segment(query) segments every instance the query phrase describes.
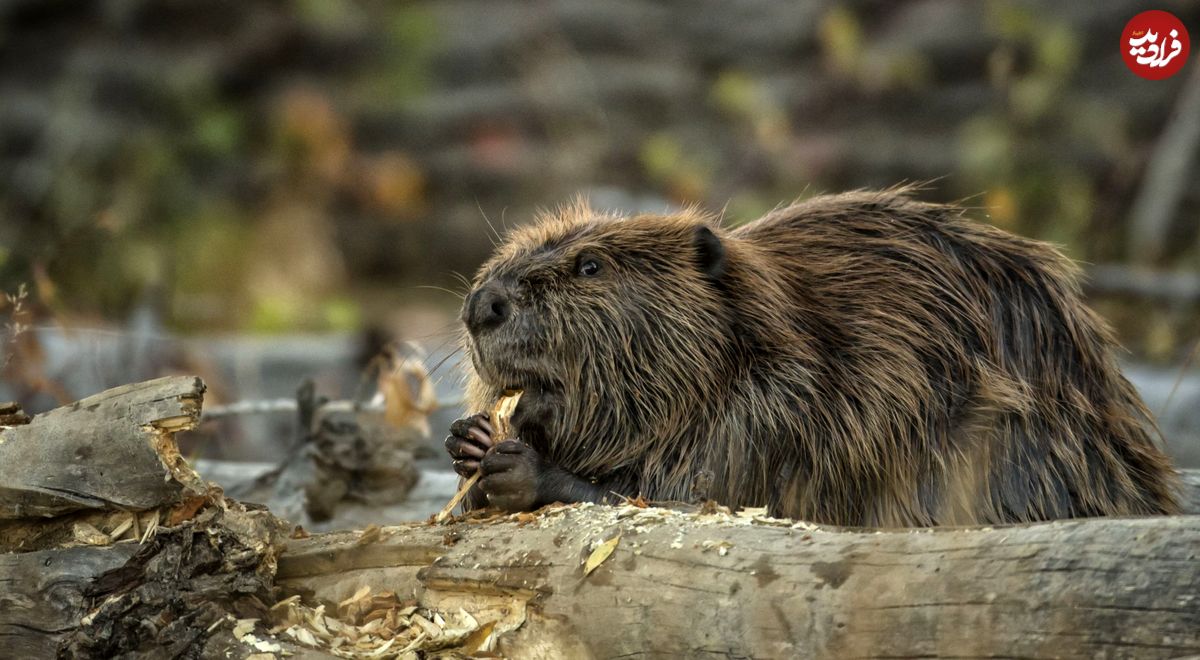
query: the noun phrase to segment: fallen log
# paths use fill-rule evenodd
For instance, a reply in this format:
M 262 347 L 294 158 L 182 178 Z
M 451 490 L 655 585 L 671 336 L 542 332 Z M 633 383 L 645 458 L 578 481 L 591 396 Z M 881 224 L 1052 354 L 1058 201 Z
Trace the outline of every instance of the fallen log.
M 0 432 L 0 463 L 7 467 L 0 510 L 26 516 L 0 523 L 6 543 L 13 529 L 55 528 L 59 533 L 27 536 L 0 555 L 0 647 L 15 657 L 106 657 L 132 653 L 225 658 L 291 650 L 299 653 L 408 658 L 491 652 L 513 657 L 817 657 L 973 655 L 1040 657 L 1174 657 L 1200 652 L 1200 516 L 1060 521 L 1025 526 L 876 531 L 839 529 L 765 518 L 760 510 L 733 514 L 713 505 L 695 513 L 641 506 L 562 505 L 531 514 L 497 515 L 482 510 L 444 525 L 418 523 L 285 540 L 280 523 L 266 511 L 248 509 L 197 480 L 175 450 L 173 433 L 195 422 L 203 386 L 194 379 L 166 379 L 105 393 Z M 106 466 L 103 475 L 72 471 L 82 446 Z M 1191 512 L 1200 504 L 1200 478 L 1190 473 L 1184 498 Z M 10 460 L 53 460 L 21 473 Z M 38 477 L 56 486 L 38 489 Z
M 365 585 L 412 595 L 420 606 L 448 613 L 463 607 L 482 623 L 518 620 L 524 623 L 497 640 L 497 650 L 509 657 L 543 657 L 548 650 L 585 649 L 594 657 L 930 657 L 943 655 L 1005 657 L 1176 657 L 1200 652 L 1200 516 L 1078 520 L 999 528 L 875 531 L 826 529 L 800 523 L 726 514 L 698 515 L 653 508 L 577 505 L 544 512 L 442 526 L 419 524 L 383 529 L 375 541 L 364 543 L 357 533 L 334 533 L 292 542 L 280 559 L 277 583 L 285 590 L 332 602 L 344 601 Z M 610 553 L 588 574 L 588 563 L 607 547 Z

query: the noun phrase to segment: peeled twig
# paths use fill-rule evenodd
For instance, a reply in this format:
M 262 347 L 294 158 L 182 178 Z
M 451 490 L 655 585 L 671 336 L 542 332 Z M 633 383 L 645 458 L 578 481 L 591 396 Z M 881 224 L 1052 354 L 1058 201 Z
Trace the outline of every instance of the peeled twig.
M 511 434 L 510 421 L 523 392 L 519 390 L 508 390 L 500 397 L 492 411 L 491 420 L 494 426 L 493 442 L 498 443 L 508 439 Z M 477 470 L 477 472 L 465 481 L 460 488 L 447 504 L 435 517 L 435 522 L 442 522 L 446 520 L 480 478 L 482 470 Z

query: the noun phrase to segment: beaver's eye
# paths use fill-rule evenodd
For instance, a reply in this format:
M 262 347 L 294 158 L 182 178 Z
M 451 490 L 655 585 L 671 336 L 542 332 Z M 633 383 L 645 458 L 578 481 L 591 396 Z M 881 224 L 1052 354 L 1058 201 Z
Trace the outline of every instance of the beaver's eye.
M 583 258 L 578 263 L 576 270 L 576 272 L 579 276 L 590 277 L 597 275 L 601 271 L 601 266 L 597 260 L 590 258 Z

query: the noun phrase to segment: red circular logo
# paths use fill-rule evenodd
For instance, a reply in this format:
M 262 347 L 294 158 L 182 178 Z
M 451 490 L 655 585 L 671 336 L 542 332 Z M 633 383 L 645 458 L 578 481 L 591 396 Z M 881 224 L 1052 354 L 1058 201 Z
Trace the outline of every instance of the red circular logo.
M 1121 53 L 1127 67 L 1140 77 L 1151 80 L 1160 80 L 1170 77 L 1182 69 L 1190 51 L 1190 40 L 1187 30 L 1179 19 L 1168 11 L 1150 10 L 1139 13 L 1127 23 L 1121 37 Z

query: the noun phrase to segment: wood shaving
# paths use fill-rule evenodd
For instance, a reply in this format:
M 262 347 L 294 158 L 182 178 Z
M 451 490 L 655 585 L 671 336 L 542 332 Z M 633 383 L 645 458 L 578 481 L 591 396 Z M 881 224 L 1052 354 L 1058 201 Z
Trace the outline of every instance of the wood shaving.
M 326 614 L 326 605 L 308 606 L 297 595 L 274 604 L 270 609 L 273 623 L 271 634 L 282 634 L 302 645 L 321 650 L 341 658 L 458 658 L 493 651 L 498 636 L 521 626 L 525 618 L 508 621 L 495 620 L 481 621 L 463 609 L 441 612 L 417 606 L 414 601 L 402 600 L 391 591 L 372 593 L 371 587 L 363 586 L 351 596 L 335 605 L 336 613 Z
M 102 532 L 94 526 L 86 522 L 78 522 L 74 524 L 72 529 L 74 542 L 84 545 L 106 546 L 111 544 L 113 540 L 110 536 Z

